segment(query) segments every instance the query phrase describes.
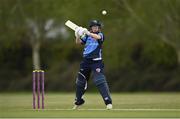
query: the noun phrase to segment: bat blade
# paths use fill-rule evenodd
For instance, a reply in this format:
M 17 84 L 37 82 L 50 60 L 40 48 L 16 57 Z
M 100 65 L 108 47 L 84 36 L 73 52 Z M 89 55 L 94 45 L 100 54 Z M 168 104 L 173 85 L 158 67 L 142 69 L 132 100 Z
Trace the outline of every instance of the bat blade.
M 79 26 L 69 20 L 68 19 L 65 23 L 65 25 L 75 31 L 75 29 L 79 27 Z

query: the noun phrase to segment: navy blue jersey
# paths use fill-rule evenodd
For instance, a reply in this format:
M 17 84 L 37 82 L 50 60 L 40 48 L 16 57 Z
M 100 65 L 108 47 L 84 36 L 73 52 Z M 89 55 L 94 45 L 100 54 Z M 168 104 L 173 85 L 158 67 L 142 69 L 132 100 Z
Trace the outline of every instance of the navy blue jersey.
M 86 36 L 81 39 L 83 43 L 84 44 L 85 44 L 84 50 L 83 53 L 83 57 L 89 59 L 97 60 L 101 60 L 102 58 L 102 44 L 104 40 L 104 36 L 103 33 L 99 32 L 100 33 L 96 33 L 101 36 L 101 37 L 102 38 L 97 40 L 90 36 Z

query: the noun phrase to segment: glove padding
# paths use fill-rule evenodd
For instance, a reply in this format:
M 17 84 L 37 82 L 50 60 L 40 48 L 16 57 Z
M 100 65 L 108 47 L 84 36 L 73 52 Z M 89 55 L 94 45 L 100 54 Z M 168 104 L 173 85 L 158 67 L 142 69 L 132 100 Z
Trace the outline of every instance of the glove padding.
M 89 37 L 90 33 L 85 27 L 84 30 L 84 34 L 88 35 Z
M 79 32 L 82 28 L 83 27 L 79 27 L 75 29 L 75 36 L 76 38 L 80 38 L 80 36 Z
M 75 34 L 76 38 L 81 38 L 86 35 L 90 35 L 90 32 L 85 28 L 79 27 L 75 29 Z

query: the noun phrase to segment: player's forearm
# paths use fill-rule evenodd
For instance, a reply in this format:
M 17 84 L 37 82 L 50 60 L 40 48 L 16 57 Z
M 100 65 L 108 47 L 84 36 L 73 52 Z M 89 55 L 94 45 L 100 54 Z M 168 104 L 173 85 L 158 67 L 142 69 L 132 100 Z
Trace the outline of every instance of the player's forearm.
M 97 34 L 93 33 L 92 33 L 85 28 L 83 29 L 83 33 L 85 33 L 87 35 L 92 37 L 97 40 L 101 39 L 101 36 Z
M 90 36 L 97 40 L 102 38 L 101 37 L 101 36 L 97 34 L 91 33 L 88 35 Z
M 81 44 L 81 40 L 78 38 L 76 38 L 75 42 L 76 40 L 76 44 Z

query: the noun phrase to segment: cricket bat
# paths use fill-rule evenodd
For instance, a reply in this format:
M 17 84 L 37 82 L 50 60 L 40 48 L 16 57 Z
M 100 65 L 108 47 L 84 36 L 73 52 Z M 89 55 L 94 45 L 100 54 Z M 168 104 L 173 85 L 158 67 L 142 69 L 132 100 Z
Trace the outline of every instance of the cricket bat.
M 66 26 L 75 31 L 75 29 L 79 27 L 79 26 L 69 20 L 68 19 L 65 23 Z

